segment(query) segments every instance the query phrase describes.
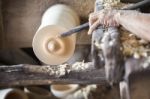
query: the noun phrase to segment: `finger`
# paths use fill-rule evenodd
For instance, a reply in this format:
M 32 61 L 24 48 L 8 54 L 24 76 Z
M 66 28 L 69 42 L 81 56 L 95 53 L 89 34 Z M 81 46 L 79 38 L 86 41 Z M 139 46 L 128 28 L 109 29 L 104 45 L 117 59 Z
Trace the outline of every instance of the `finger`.
M 112 24 L 112 17 L 110 13 L 110 12 L 106 15 L 105 20 L 105 22 L 106 20 L 105 25 L 108 27 L 112 25 L 111 22 Z
M 90 26 L 94 24 L 93 23 L 97 21 L 98 20 L 102 20 L 103 19 L 105 14 L 104 11 L 99 11 L 101 12 L 91 13 L 89 16 L 89 24 Z
M 113 26 L 117 27 L 118 25 L 114 20 L 113 22 Z
M 91 26 L 94 22 L 98 20 L 98 15 L 93 13 L 92 12 L 89 16 L 89 25 Z
M 92 34 L 93 31 L 99 26 L 100 22 L 98 19 L 95 23 L 94 22 L 92 26 L 90 26 L 88 33 L 88 35 Z
M 104 24 L 107 28 L 109 25 L 109 21 L 111 17 L 110 16 L 108 12 L 105 12 L 105 14 L 103 18 L 104 22 Z
M 109 27 L 109 24 L 110 20 L 107 20 L 106 23 L 106 27 Z
M 107 27 L 109 26 L 109 21 L 105 19 L 104 22 L 104 26 Z
M 113 19 L 112 22 L 111 21 L 112 26 L 119 26 L 117 22 Z
M 106 26 L 108 27 L 112 26 L 116 26 L 116 23 L 112 15 L 111 17 L 107 18 L 106 21 Z
M 108 26 L 111 27 L 111 26 L 115 26 L 115 22 L 111 19 L 108 21 Z
M 115 25 L 117 26 L 121 25 L 116 21 L 115 17 L 114 19 Z
M 112 26 L 117 26 L 117 24 L 114 18 L 114 15 L 111 21 Z
M 107 23 L 106 16 L 107 15 L 103 15 L 103 17 L 101 19 L 101 24 L 105 27 Z

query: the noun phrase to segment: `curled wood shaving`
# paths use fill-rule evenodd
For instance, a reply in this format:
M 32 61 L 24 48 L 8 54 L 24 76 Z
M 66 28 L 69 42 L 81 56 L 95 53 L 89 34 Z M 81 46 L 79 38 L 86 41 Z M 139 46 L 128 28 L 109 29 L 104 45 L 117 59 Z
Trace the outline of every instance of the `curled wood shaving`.
M 121 36 L 122 50 L 125 57 L 132 56 L 135 58 L 146 57 L 148 57 L 150 52 L 150 47 L 149 43 L 144 41 L 133 34 L 132 34 L 129 32 L 123 29 L 120 29 Z
M 105 8 L 106 7 L 113 7 L 118 5 L 119 2 L 120 4 L 120 0 L 103 0 Z
M 65 98 L 68 99 L 90 99 L 88 98 L 89 96 L 89 95 L 91 92 L 96 90 L 97 86 L 98 85 L 89 85 L 85 87 L 80 89 L 67 97 Z

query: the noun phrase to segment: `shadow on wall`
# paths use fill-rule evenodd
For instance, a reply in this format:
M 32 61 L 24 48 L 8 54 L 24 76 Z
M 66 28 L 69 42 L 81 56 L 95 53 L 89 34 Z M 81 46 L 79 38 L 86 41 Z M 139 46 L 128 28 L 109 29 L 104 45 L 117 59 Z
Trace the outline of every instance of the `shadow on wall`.
M 38 60 L 37 62 L 36 58 L 34 58 L 34 54 L 32 53 L 32 49 L 28 49 L 28 53 L 29 51 L 30 53 L 30 55 L 26 53 L 27 51 L 25 50 L 26 51 L 19 49 L 10 49 L 12 50 L 8 49 L 4 49 L 6 50 L 0 50 L 0 64 L 3 65 L 9 65 L 24 64 L 36 64 L 34 65 L 38 64 Z

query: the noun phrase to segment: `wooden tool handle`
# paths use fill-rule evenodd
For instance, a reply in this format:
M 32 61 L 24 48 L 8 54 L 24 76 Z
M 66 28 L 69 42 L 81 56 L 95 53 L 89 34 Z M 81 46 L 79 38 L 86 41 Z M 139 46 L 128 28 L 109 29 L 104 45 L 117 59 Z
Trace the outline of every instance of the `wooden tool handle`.
M 87 28 L 89 28 L 89 23 L 87 23 L 89 22 L 85 23 L 70 30 L 66 32 L 60 34 L 61 37 L 65 37 L 78 32 Z

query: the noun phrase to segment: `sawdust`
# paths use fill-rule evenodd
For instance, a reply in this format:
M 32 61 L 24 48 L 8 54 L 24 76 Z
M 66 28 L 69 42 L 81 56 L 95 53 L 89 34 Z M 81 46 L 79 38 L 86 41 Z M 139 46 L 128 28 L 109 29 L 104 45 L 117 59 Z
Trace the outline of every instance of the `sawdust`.
M 105 8 L 110 8 L 108 7 L 113 8 L 119 7 L 121 3 L 120 4 L 120 0 L 103 0 Z
M 126 58 L 127 57 L 133 56 L 134 58 L 147 57 L 149 56 L 150 52 L 150 48 L 149 43 L 139 38 L 133 34 L 131 34 L 131 33 L 127 31 L 122 28 L 120 29 L 121 37 L 121 41 L 123 54 Z
M 57 65 L 53 66 L 41 66 L 40 69 L 37 65 L 37 67 L 35 66 L 34 68 L 30 67 L 25 68 L 29 70 L 27 71 L 38 73 L 43 73 L 47 74 L 51 76 L 60 77 L 64 76 L 72 71 L 76 72 L 87 71 L 91 70 L 95 67 L 93 67 L 91 62 L 84 63 L 84 61 L 82 62 L 77 62 L 71 65 L 67 64 L 58 65 L 56 66 Z
M 70 72 L 70 69 L 67 69 L 69 65 L 66 64 L 55 66 L 41 66 L 40 68 L 35 66 L 34 68 L 31 67 L 25 68 L 29 70 L 28 71 L 39 73 L 45 73 L 51 76 L 60 77 L 66 75 L 66 73 Z
M 81 71 L 90 70 L 91 67 L 92 69 L 92 63 L 85 63 L 83 60 L 82 62 L 78 62 L 74 63 L 71 67 L 71 70 L 76 71 Z
M 129 4 L 123 3 L 119 0 L 103 0 L 104 4 L 104 8 L 107 9 L 120 9 L 128 7 L 130 5 L 132 4 Z
M 89 99 L 89 96 L 91 92 L 96 90 L 97 86 L 98 85 L 89 85 L 85 87 L 80 89 L 72 94 L 72 95 L 67 96 L 66 99 Z

